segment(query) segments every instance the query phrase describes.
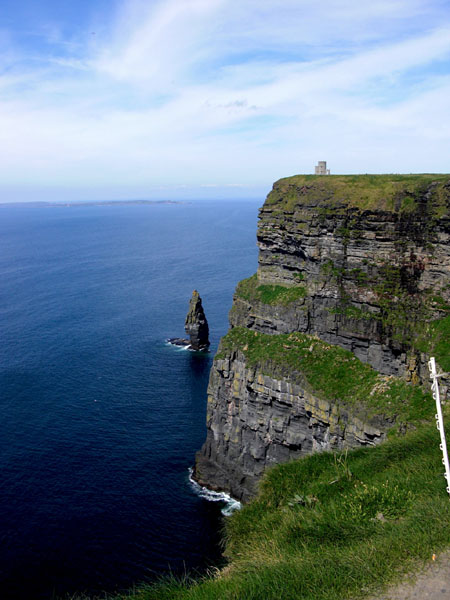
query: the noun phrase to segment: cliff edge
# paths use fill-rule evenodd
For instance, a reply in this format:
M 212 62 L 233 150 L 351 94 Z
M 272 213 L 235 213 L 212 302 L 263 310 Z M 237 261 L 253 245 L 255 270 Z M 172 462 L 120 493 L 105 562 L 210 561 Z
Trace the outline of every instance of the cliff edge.
M 230 313 L 230 331 L 222 340 L 211 371 L 208 393 L 207 438 L 196 458 L 195 478 L 209 488 L 223 490 L 244 501 L 256 494 L 257 484 L 266 467 L 316 451 L 375 444 L 385 439 L 390 428 L 405 431 L 415 423 L 432 417 L 433 408 L 428 396 L 428 356 L 433 354 L 443 370 L 450 370 L 448 343 L 450 328 L 450 175 L 295 176 L 277 181 L 260 211 L 258 228 L 259 264 L 257 273 L 238 284 Z M 449 380 L 442 379 L 444 393 L 448 392 Z

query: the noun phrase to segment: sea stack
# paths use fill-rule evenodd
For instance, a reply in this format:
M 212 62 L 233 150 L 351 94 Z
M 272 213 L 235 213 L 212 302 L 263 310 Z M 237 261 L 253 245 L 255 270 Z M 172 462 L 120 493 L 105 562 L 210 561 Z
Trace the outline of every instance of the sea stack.
M 209 329 L 208 324 L 202 305 L 202 301 L 197 290 L 194 290 L 191 297 L 188 311 L 185 322 L 185 333 L 189 336 L 191 348 L 194 350 L 204 350 L 208 348 L 210 344 L 209 339 Z

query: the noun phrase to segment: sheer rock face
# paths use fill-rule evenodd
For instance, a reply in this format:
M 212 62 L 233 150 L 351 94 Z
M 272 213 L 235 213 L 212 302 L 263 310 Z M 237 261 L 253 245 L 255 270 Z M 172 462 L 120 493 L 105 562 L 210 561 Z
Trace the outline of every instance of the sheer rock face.
M 194 350 L 203 350 L 208 348 L 210 344 L 209 339 L 209 329 L 207 320 L 202 306 L 202 302 L 198 292 L 194 289 L 190 302 L 188 311 L 185 322 L 185 333 L 189 336 L 191 348 Z
M 347 199 L 354 189 L 349 181 L 349 191 L 333 189 L 333 176 L 326 182 L 320 181 L 304 185 L 295 177 L 277 182 L 260 212 L 257 238 L 259 249 L 258 284 L 290 286 L 303 285 L 305 296 L 294 303 L 272 305 L 246 298 L 237 291 L 230 315 L 230 326 L 242 326 L 266 333 L 289 333 L 297 331 L 319 336 L 323 340 L 350 350 L 360 359 L 384 374 L 428 380 L 426 357 L 412 350 L 411 337 L 415 329 L 414 322 L 444 317 L 450 301 L 450 214 L 450 178 L 434 181 L 431 176 L 415 185 L 400 182 L 368 208 L 361 207 L 371 190 L 365 190 L 363 177 L 357 201 Z M 425 306 L 425 300 L 440 296 L 439 302 Z
M 413 383 L 428 382 L 427 351 L 420 337 L 430 333 L 423 324 L 448 318 L 450 305 L 450 176 L 365 176 L 293 177 L 277 181 L 260 212 L 258 231 L 259 263 L 257 276 L 238 285 L 230 314 L 230 325 L 269 335 L 302 332 L 352 351 L 356 357 L 386 376 L 400 377 Z M 255 494 L 259 479 L 267 467 L 319 450 L 374 444 L 384 439 L 393 421 L 382 416 L 367 418 L 356 411 L 351 414 L 342 410 L 334 399 L 313 391 L 303 384 L 298 372 L 285 372 L 282 377 L 268 376 L 263 363 L 250 365 L 242 353 L 220 348 L 212 368 L 208 391 L 207 422 L 207 440 L 197 455 L 194 475 L 200 483 L 213 489 L 226 491 L 245 502 Z M 293 301 L 276 295 L 285 288 L 294 291 Z M 443 397 L 450 386 L 448 378 L 441 378 Z
M 373 445 L 383 440 L 392 421 L 377 417 L 366 418 L 362 415 L 351 414 L 340 407 L 313 394 L 302 385 L 300 372 L 278 378 L 262 374 L 258 367 L 248 365 L 244 355 L 239 352 L 231 352 L 224 358 L 216 359 L 212 368 L 208 390 L 207 439 L 201 451 L 197 453 L 194 477 L 200 484 L 216 490 L 225 490 L 234 497 L 245 502 L 255 495 L 259 479 L 267 467 L 301 457 L 312 452 L 323 450 L 333 450 L 364 445 Z

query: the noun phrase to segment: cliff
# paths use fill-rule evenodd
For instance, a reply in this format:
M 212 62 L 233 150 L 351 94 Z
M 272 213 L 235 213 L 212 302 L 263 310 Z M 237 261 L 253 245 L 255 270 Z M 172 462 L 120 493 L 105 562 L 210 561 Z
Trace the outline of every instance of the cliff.
M 196 459 L 195 475 L 200 482 L 245 500 L 254 495 L 258 481 L 267 466 L 319 450 L 375 444 L 385 438 L 390 428 L 405 430 L 411 423 L 428 418 L 434 412 L 422 386 L 428 380 L 427 359 L 433 353 L 443 370 L 450 370 L 448 343 L 450 331 L 450 255 L 448 245 L 450 237 L 450 177 L 441 175 L 382 176 L 297 176 L 277 181 L 260 212 L 258 231 L 259 263 L 257 274 L 238 284 L 230 314 L 231 330 L 222 341 L 212 369 L 208 391 L 207 439 Z M 443 380 L 444 394 L 450 382 Z

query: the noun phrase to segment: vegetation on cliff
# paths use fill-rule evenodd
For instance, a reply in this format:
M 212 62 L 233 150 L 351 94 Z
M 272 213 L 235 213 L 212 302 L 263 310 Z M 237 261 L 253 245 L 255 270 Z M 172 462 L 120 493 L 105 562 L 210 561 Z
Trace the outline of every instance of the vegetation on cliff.
M 301 199 L 307 196 L 308 202 L 319 203 L 325 211 L 327 206 L 336 210 L 348 207 L 362 209 L 403 213 L 405 215 L 413 213 L 419 208 L 420 200 L 433 183 L 432 192 L 431 213 L 436 219 L 447 212 L 445 184 L 448 184 L 449 176 L 440 174 L 380 175 L 334 175 L 323 177 L 318 177 L 314 175 L 297 175 L 281 179 L 275 183 L 266 200 L 265 207 L 272 207 L 285 212 L 292 212 L 296 206 L 301 206 Z
M 235 327 L 221 341 L 216 359 L 225 358 L 238 351 L 245 355 L 247 366 L 257 366 L 258 372 L 275 377 L 287 377 L 292 381 L 305 386 L 316 395 L 355 412 L 362 416 L 382 415 L 395 421 L 400 425 L 417 423 L 431 419 L 434 409 L 429 391 L 407 383 L 400 378 L 382 375 L 367 364 L 357 359 L 353 353 L 340 347 L 329 344 L 316 337 L 300 333 L 273 335 L 264 334 L 241 327 Z
M 137 600 L 271 600 L 342 600 L 362 597 L 404 574 L 421 560 L 430 560 L 432 555 L 447 545 L 450 538 L 450 506 L 445 488 L 438 433 L 433 423 L 401 437 L 396 437 L 374 448 L 365 448 L 336 454 L 319 453 L 271 469 L 262 480 L 258 497 L 226 521 L 226 556 L 229 563 L 224 569 L 198 579 L 170 580 L 143 587 L 130 595 L 116 597 Z
M 293 286 L 269 284 L 259 284 L 257 274 L 239 282 L 236 289 L 236 294 L 251 303 L 260 302 L 271 306 L 280 305 L 285 306 L 297 300 L 306 296 L 307 291 L 304 285 L 298 284 Z
M 448 353 L 449 347 L 445 342 L 446 334 L 449 330 L 450 304 L 445 301 L 440 294 L 433 294 L 433 289 L 417 290 L 417 278 L 424 266 L 411 260 L 402 265 L 395 265 L 387 263 L 376 264 L 367 261 L 363 268 L 349 270 L 342 267 L 338 268 L 330 259 L 322 268 L 322 273 L 329 281 L 334 280 L 340 292 L 339 304 L 329 311 L 353 321 L 363 320 L 376 322 L 381 337 L 391 338 L 406 347 L 428 353 L 433 352 L 439 364 L 448 363 Z M 350 286 L 356 286 L 359 292 L 369 294 L 376 298 L 377 310 L 362 309 L 354 306 L 352 295 L 348 291 Z
M 321 270 L 321 274 L 328 282 L 335 281 L 340 290 L 340 298 L 336 307 L 329 309 L 330 314 L 335 314 L 349 322 L 363 321 L 367 324 L 373 322 L 381 335 L 388 337 L 412 350 L 434 355 L 439 365 L 446 371 L 450 371 L 450 305 L 439 295 L 433 295 L 430 290 L 426 293 L 413 293 L 402 284 L 405 278 L 401 268 L 390 265 L 380 266 L 369 275 L 363 269 L 354 269 L 350 271 L 336 267 L 330 259 Z M 257 273 L 238 283 L 234 297 L 248 301 L 252 306 L 258 302 L 271 306 L 287 307 L 291 305 L 300 305 L 305 310 L 309 309 L 305 301 L 308 296 L 308 286 L 300 272 L 297 279 L 302 282 L 294 285 L 259 284 Z M 378 310 L 369 310 L 354 305 L 347 289 L 348 285 L 354 283 L 362 290 L 366 290 L 375 296 L 379 305 Z
M 349 347 L 349 339 L 353 337 L 360 349 L 365 346 L 365 360 L 378 370 L 401 374 L 409 370 L 409 361 L 413 359 L 417 366 L 414 377 L 421 379 L 426 354 L 433 352 L 441 365 L 448 364 L 449 348 L 445 343 L 449 328 L 450 302 L 448 241 L 450 233 L 450 175 L 423 174 L 419 175 L 348 175 L 323 177 L 300 175 L 282 179 L 275 183 L 261 210 L 258 229 L 259 259 L 258 278 L 253 288 L 271 284 L 296 288 L 300 276 L 304 292 L 300 298 L 290 298 L 289 302 L 262 302 L 245 291 L 246 284 L 237 288 L 232 324 L 274 332 L 303 331 L 316 334 L 334 343 Z
M 433 321 L 427 324 L 414 340 L 413 345 L 422 351 L 430 355 L 434 355 L 438 363 L 445 372 L 450 372 L 450 315 L 443 318 Z

